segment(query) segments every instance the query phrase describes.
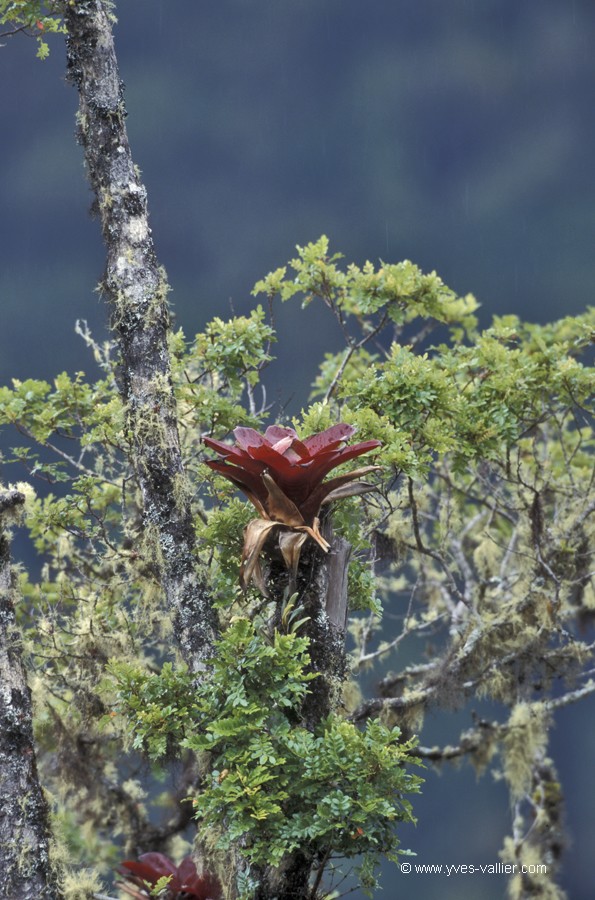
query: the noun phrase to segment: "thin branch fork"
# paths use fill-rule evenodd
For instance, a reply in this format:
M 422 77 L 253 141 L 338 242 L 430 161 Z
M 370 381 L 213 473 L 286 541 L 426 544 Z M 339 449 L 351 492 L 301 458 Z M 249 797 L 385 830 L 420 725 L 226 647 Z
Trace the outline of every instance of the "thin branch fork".
M 418 707 L 428 707 L 440 693 L 441 682 L 435 680 L 414 690 L 407 697 L 377 697 L 363 702 L 352 715 L 353 720 L 359 722 L 378 714 L 384 709 L 403 712 Z M 397 675 L 389 676 L 381 682 L 381 689 L 387 691 L 402 682 L 419 675 L 435 678 L 441 664 L 437 661 L 424 665 L 410 668 Z M 460 681 L 461 696 L 466 695 L 477 687 L 481 680 L 497 667 L 501 668 L 514 663 L 518 655 L 514 652 L 493 661 L 490 666 Z M 480 629 L 476 628 L 471 633 L 447 670 L 448 678 L 455 677 L 464 670 L 464 665 L 472 655 L 482 634 Z M 580 688 L 556 698 L 543 701 L 549 712 L 578 701 L 595 692 L 595 681 L 590 679 L 587 684 Z M 594 652 L 595 644 L 590 644 L 585 648 L 587 652 Z M 543 658 L 547 659 L 548 653 Z
M 29 30 L 32 26 L 24 24 L 11 30 L 0 32 L 0 38 L 11 37 L 17 34 L 22 33 L 29 37 L 33 37 L 33 34 Z
M 444 747 L 432 747 L 416 746 L 413 753 L 420 758 L 435 762 L 455 760 L 477 751 L 487 738 L 493 738 L 500 739 L 506 729 L 506 725 L 495 722 L 480 722 L 476 727 L 462 734 L 457 745 L 448 745 Z
M 349 345 L 345 352 L 342 360 L 326 392 L 323 402 L 328 402 L 335 390 L 346 368 L 349 361 L 355 352 L 360 349 L 382 331 L 388 320 L 388 315 L 385 314 L 377 326 L 357 342 L 349 342 Z
M 457 759 L 477 751 L 487 736 L 493 736 L 499 741 L 510 727 L 506 723 L 486 722 L 463 734 L 458 745 L 436 746 L 432 747 L 418 746 L 414 749 L 415 755 L 423 759 L 437 762 Z M 595 681 L 591 680 L 581 688 L 568 692 L 557 698 L 543 701 L 543 706 L 547 712 L 552 712 L 578 702 L 595 693 Z

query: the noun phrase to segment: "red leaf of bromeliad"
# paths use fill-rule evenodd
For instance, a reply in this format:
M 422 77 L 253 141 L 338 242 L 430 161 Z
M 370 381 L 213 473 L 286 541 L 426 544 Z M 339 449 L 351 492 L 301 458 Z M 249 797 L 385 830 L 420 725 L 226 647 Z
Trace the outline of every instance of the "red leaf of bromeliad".
M 191 857 L 187 856 L 181 862 L 177 869 L 178 878 L 180 882 L 180 890 L 185 892 L 194 891 L 199 878 L 195 864 Z
M 238 449 L 218 440 L 205 436 L 202 441 L 209 447 L 213 449 L 222 456 L 226 457 L 231 454 L 234 455 L 238 455 Z
M 274 450 L 285 455 L 289 458 L 301 459 L 309 459 L 311 454 L 304 442 L 300 441 L 296 432 L 292 428 L 272 425 L 266 428 L 264 436 Z M 287 454 L 288 449 L 294 451 L 294 454 Z
M 170 877 L 168 891 L 176 896 L 180 895 L 197 900 L 220 900 L 222 891 L 220 882 L 216 876 L 211 873 L 207 872 L 199 876 L 194 862 L 191 857 L 185 857 L 178 868 L 166 855 L 158 853 L 149 853 L 141 855 L 138 861 L 125 861 L 117 869 L 123 876 L 140 885 L 141 881 L 154 885 L 160 878 L 165 876 Z M 142 893 L 134 893 L 133 896 L 146 896 L 146 890 L 143 885 Z M 121 888 L 132 894 L 132 890 L 122 883 Z
M 371 440 L 347 447 L 342 449 L 322 452 L 318 453 L 314 459 L 311 467 L 309 473 L 313 482 L 318 483 L 334 468 L 351 459 L 355 458 L 381 446 L 381 441 L 377 440 Z
M 249 472 L 238 466 L 229 464 L 223 461 L 217 460 L 206 460 L 205 464 L 226 478 L 234 484 L 241 490 L 249 496 L 251 495 L 255 497 L 262 503 L 267 498 L 267 493 L 262 481 L 261 473 L 256 473 Z
M 261 468 L 267 467 L 282 470 L 286 469 L 288 471 L 294 467 L 294 464 L 281 453 L 266 443 L 258 446 L 250 446 L 247 451 L 252 461 L 256 460 L 264 464 Z
M 312 462 L 311 459 L 303 462 L 297 458 L 293 460 L 272 448 L 267 446 L 249 447 L 249 452 L 253 462 L 256 461 L 261 464 L 261 471 L 267 469 L 276 477 L 284 478 L 286 483 L 290 484 L 297 480 L 301 480 L 304 476 Z
M 263 469 L 257 464 L 247 452 L 243 450 L 208 437 L 204 437 L 203 442 L 209 447 L 214 450 L 226 460 L 231 462 L 257 474 Z
M 172 876 L 171 886 L 178 890 L 178 886 L 173 884 L 177 877 L 177 868 L 173 862 L 163 854 L 157 853 L 147 853 L 140 856 L 137 861 L 129 860 L 123 861 L 118 868 L 118 872 L 125 876 L 132 874 L 132 875 L 154 884 L 163 876 Z
M 261 473 L 265 468 L 270 467 L 290 473 L 295 462 L 299 462 L 299 454 L 294 454 L 294 459 L 289 459 L 276 449 L 267 441 L 260 444 L 246 444 L 247 450 L 226 444 L 206 436 L 203 440 L 204 444 L 214 450 L 228 462 L 238 466 L 256 474 Z M 299 444 L 296 438 L 291 441 Z M 242 429 L 246 431 L 254 431 L 251 429 Z M 308 452 L 301 449 L 302 454 Z
M 251 447 L 270 446 L 269 441 L 262 435 L 253 428 L 238 426 L 233 431 L 236 442 L 243 450 L 248 451 Z
M 302 461 L 309 461 L 311 457 L 309 451 L 301 441 L 296 437 L 289 436 L 274 444 L 272 449 L 283 455 L 287 459 L 294 463 L 298 464 Z
M 271 449 L 278 453 L 283 455 L 285 452 L 291 448 L 292 444 L 295 439 L 290 435 L 289 435 L 272 444 Z
M 297 438 L 297 434 L 292 428 L 275 425 L 270 425 L 265 431 L 264 436 L 271 446 L 288 437 Z
M 280 467 L 274 470 L 272 465 L 268 468 L 278 485 L 301 510 L 303 505 L 322 482 L 325 477 L 332 469 L 349 460 L 357 457 L 381 445 L 380 441 L 372 440 L 338 450 L 334 450 L 318 454 L 311 460 L 307 466 L 292 466 L 287 469 Z
M 343 423 L 338 423 L 323 431 L 306 438 L 303 443 L 308 449 L 311 455 L 313 456 L 324 450 L 334 449 L 339 444 L 349 439 L 356 431 L 356 427 Z
M 239 426 L 233 431 L 239 446 L 233 447 L 211 438 L 204 438 L 205 444 L 223 457 L 224 461 L 207 461 L 207 465 L 228 479 L 245 493 L 262 515 L 263 509 L 268 509 L 270 494 L 263 485 L 262 474 L 267 472 L 289 501 L 297 505 L 307 521 L 316 514 L 325 496 L 332 488 L 319 490 L 326 475 L 335 467 L 380 446 L 380 441 L 372 440 L 345 447 L 340 446 L 354 433 L 355 428 L 345 423 L 340 423 L 317 435 L 313 435 L 301 442 L 293 429 L 280 426 L 269 426 L 264 436 L 253 429 Z M 308 509 L 301 509 L 305 503 Z
M 300 507 L 302 514 L 307 522 L 314 516 L 318 515 L 320 508 L 327 500 L 330 494 L 341 489 L 344 486 L 351 486 L 350 483 L 374 471 L 378 471 L 383 467 L 372 465 L 359 468 L 347 474 L 338 476 L 321 483 L 313 490 Z M 359 490 L 355 491 L 353 495 L 367 492 L 373 489 L 373 486 L 369 486 L 366 491 Z M 338 493 L 336 497 L 330 499 L 341 499 Z M 350 496 L 348 493 L 342 496 Z

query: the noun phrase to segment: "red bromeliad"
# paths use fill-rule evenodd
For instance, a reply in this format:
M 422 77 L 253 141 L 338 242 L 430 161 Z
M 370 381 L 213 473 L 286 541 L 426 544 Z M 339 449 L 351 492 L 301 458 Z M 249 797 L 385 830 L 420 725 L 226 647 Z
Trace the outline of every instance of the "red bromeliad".
M 161 878 L 170 877 L 165 896 L 168 900 L 220 900 L 222 890 L 218 878 L 209 872 L 199 876 L 192 858 L 186 856 L 178 867 L 166 856 L 160 853 L 147 853 L 140 856 L 138 861 L 126 860 L 118 868 L 118 872 L 126 879 L 126 883 L 120 882 L 119 887 L 136 900 L 147 900 L 151 891 Z
M 222 456 L 223 460 L 208 460 L 206 464 L 237 486 L 257 508 L 260 518 L 251 521 L 246 528 L 239 582 L 245 589 L 252 579 L 266 595 L 266 589 L 260 568 L 259 557 L 266 541 L 273 531 L 277 531 L 280 550 L 289 569 L 295 575 L 302 545 L 309 535 L 326 552 L 330 546 L 320 532 L 319 514 L 322 505 L 372 490 L 375 486 L 355 480 L 382 467 L 367 466 L 324 481 L 327 474 L 336 467 L 380 446 L 380 441 L 372 440 L 345 447 L 345 442 L 356 432 L 354 427 L 344 423 L 339 423 L 322 432 L 300 440 L 292 428 L 270 425 L 263 435 L 251 428 L 239 427 L 234 430 L 235 447 L 210 438 L 204 438 L 204 443 Z

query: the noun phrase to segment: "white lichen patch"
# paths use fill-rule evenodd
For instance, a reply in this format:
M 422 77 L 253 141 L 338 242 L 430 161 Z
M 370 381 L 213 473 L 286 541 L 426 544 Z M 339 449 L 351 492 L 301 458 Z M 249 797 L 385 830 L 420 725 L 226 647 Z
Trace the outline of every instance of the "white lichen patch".
M 116 275 L 122 275 L 128 271 L 129 264 L 126 256 L 122 255 L 117 257 L 116 262 Z
M 132 217 L 128 220 L 126 229 L 129 240 L 133 243 L 139 243 L 145 240 L 149 234 L 147 220 L 143 217 Z

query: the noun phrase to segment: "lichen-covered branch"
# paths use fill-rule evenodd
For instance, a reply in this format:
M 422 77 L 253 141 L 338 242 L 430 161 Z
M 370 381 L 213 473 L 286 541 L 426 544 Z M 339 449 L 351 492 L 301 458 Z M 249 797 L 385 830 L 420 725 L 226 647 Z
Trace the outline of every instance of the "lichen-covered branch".
M 146 191 L 133 161 L 126 131 L 123 88 L 118 71 L 108 6 L 101 0 L 78 0 L 63 5 L 68 37 L 68 76 L 79 92 L 79 134 L 102 228 L 107 257 L 102 289 L 110 304 L 112 328 L 119 348 L 118 386 L 127 411 L 127 436 L 131 449 L 132 460 L 143 499 L 145 529 L 154 549 L 176 637 L 185 661 L 196 672 L 211 653 L 217 627 L 207 587 L 197 576 L 193 526 L 176 422 L 176 404 L 172 388 L 167 340 L 169 321 L 164 274 L 158 265 L 148 220 Z
M 0 491 L 0 811 L 0 896 L 9 900 L 58 900 L 61 896 L 50 863 L 48 809 L 38 777 L 33 737 L 31 697 L 22 660 L 14 606 L 15 583 L 11 567 L 9 541 L 1 519 L 24 503 L 25 496 L 16 490 Z
M 504 774 L 509 786 L 513 812 L 512 835 L 505 840 L 502 856 L 505 861 L 517 864 L 516 872 L 509 885 L 509 896 L 514 900 L 527 900 L 541 896 L 547 900 L 564 900 L 568 895 L 555 883 L 566 841 L 563 822 L 564 804 L 562 789 L 553 761 L 547 756 L 548 731 L 551 724 L 550 715 L 545 704 L 518 703 L 512 710 L 503 743 Z

